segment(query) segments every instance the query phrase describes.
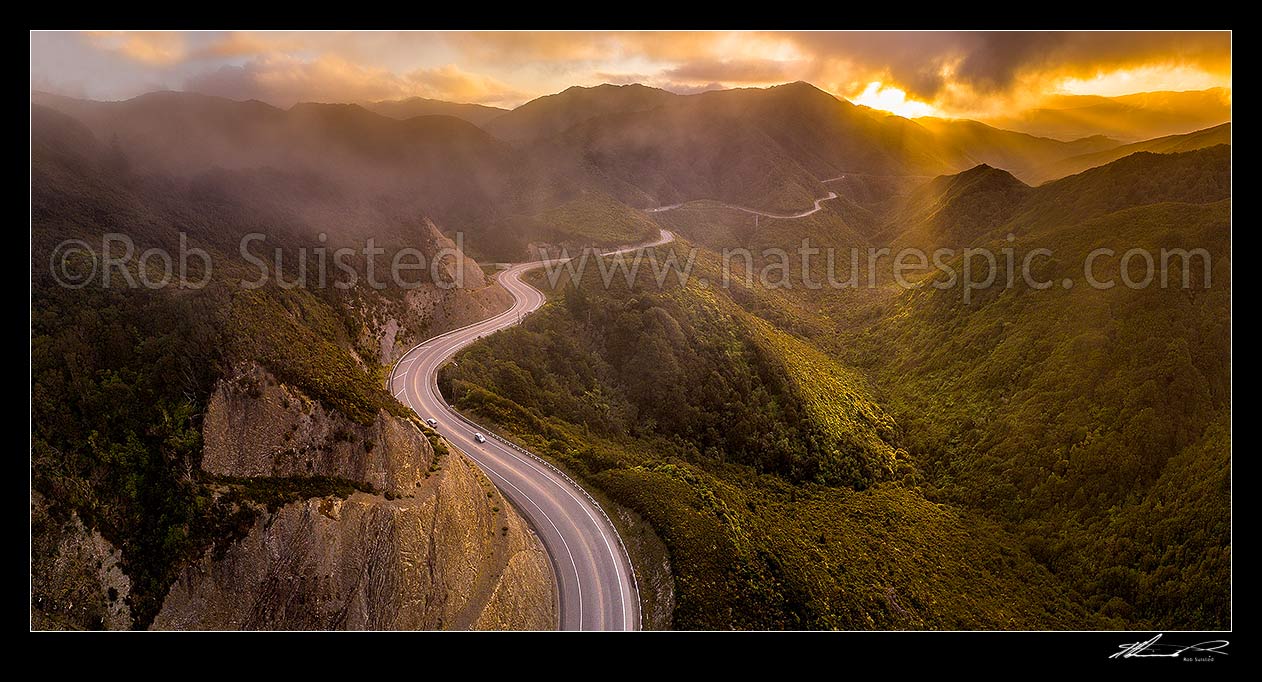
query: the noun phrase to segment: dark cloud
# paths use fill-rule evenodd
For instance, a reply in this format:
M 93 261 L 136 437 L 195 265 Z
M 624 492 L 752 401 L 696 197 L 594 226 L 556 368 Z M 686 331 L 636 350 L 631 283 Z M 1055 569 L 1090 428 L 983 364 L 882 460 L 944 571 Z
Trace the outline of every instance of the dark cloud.
M 764 85 L 803 80 L 846 97 L 855 97 L 875 81 L 905 91 L 910 99 L 930 103 L 941 111 L 971 114 L 1012 106 L 1026 106 L 1072 79 L 1087 81 L 1141 66 L 1148 71 L 1111 82 L 1155 91 L 1168 84 L 1230 84 L 1230 32 L 534 32 L 336 32 L 176 33 L 32 34 L 31 82 L 47 89 L 81 90 L 106 99 L 133 95 L 149 83 L 242 99 L 255 98 L 284 106 L 297 101 L 362 101 L 414 96 L 512 106 L 534 97 L 595 80 L 618 83 L 641 82 L 683 93 L 725 86 Z
M 1022 76 L 1044 73 L 1072 76 L 1089 76 L 1102 71 L 1155 63 L 1195 66 L 1212 72 L 1227 72 L 1230 64 L 1230 33 L 1220 32 L 840 32 L 787 34 L 820 64 L 844 63 L 874 71 L 885 72 L 912 95 L 931 100 L 947 83 L 943 68 L 952 67 L 951 82 L 985 93 L 1006 90 Z
M 980 92 L 991 92 L 1011 87 L 1019 72 L 1032 66 L 1045 67 L 1043 60 L 1055 52 L 1067 39 L 1067 34 L 1042 32 L 1021 32 L 1017 33 L 992 33 L 978 34 L 970 49 L 964 52 L 962 59 L 955 68 L 952 80 L 967 83 Z

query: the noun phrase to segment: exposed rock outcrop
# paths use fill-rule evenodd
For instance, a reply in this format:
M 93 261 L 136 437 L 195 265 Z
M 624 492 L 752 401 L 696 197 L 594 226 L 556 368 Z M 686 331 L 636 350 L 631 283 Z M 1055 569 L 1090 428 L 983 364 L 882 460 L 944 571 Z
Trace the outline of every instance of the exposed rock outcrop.
M 512 296 L 484 273 L 480 265 L 457 248 L 459 244 L 443 234 L 431 220 L 425 219 L 415 237 L 415 246 L 425 255 L 428 276 L 436 280 L 406 290 L 401 298 L 364 299 L 351 306 L 360 319 L 359 346 L 379 353 L 377 360 L 386 365 L 391 364 L 415 344 L 434 335 L 484 319 L 509 308 L 512 302 Z
M 413 423 L 382 412 L 368 427 L 351 421 L 277 381 L 260 366 L 247 365 L 219 384 L 205 415 L 203 469 L 222 476 L 318 476 L 342 478 L 370 485 L 375 493 L 308 499 L 261 513 L 244 538 L 208 554 L 184 570 L 170 590 L 152 628 L 169 629 L 552 629 L 557 621 L 552 570 L 542 544 L 519 515 L 477 468 L 439 439 L 439 453 Z
M 32 628 L 39 630 L 86 629 L 129 629 L 132 622 L 130 609 L 126 602 L 132 583 L 120 566 L 121 552 L 95 530 L 89 530 L 74 511 L 60 518 L 49 506 L 46 499 L 37 492 L 32 492 Z
M 429 218 L 425 218 L 423 224 L 420 249 L 431 261 L 431 273 L 437 275 L 436 279 L 447 285 L 456 284 L 459 289 L 475 289 L 485 286 L 486 280 L 478 263 L 464 254 L 463 245 L 445 236 Z
M 380 412 L 372 425 L 364 426 L 328 409 L 297 390 L 279 383 L 272 375 L 256 364 L 248 364 L 215 388 L 204 419 L 202 469 L 212 474 L 243 477 L 266 476 L 319 476 L 336 477 L 367 484 L 376 491 L 394 496 L 410 494 L 425 476 L 432 460 L 432 449 L 415 427 L 406 421 Z
M 378 351 L 381 364 L 390 365 L 415 344 L 429 337 L 476 322 L 508 309 L 512 302 L 511 294 L 498 285 L 488 284 L 475 289 L 441 290 L 426 286 L 406 291 L 401 300 L 359 310 L 362 323 L 360 344 Z M 483 276 L 479 268 L 476 276 L 490 282 L 491 277 Z M 467 267 L 479 267 L 469 259 Z
M 411 497 L 392 500 L 359 492 L 344 500 L 325 498 L 290 504 L 258 520 L 248 535 L 217 559 L 210 555 L 184 572 L 170 592 L 153 626 L 160 629 L 552 629 L 556 624 L 551 568 L 539 541 L 493 487 L 461 456 L 453 456 Z

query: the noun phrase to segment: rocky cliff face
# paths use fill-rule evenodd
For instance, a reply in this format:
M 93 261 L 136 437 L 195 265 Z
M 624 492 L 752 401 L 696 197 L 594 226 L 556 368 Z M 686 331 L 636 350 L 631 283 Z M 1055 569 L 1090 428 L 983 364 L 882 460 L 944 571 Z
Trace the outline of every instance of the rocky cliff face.
M 243 368 L 216 390 L 205 419 L 204 470 L 224 476 L 323 476 L 343 478 L 370 485 L 375 493 L 358 492 L 344 499 L 325 497 L 292 503 L 260 515 L 245 537 L 224 549 L 210 552 L 183 572 L 170 591 L 152 627 L 164 629 L 552 629 L 557 621 L 551 566 L 538 538 L 479 470 L 440 440 L 438 452 L 412 423 L 382 413 L 371 426 L 357 425 L 276 381 L 260 367 Z
M 96 530 L 89 530 L 74 512 L 59 517 L 39 492 L 31 492 L 32 544 L 32 629 L 129 629 L 132 619 L 126 600 L 132 583 L 120 567 L 121 553 Z
M 512 302 L 511 295 L 499 285 L 486 285 L 479 288 L 446 291 L 423 287 L 407 291 L 401 300 L 361 311 L 362 329 L 360 342 L 364 347 L 377 349 L 381 363 L 389 366 L 414 345 L 432 336 L 484 319 L 509 308 Z M 466 276 L 466 280 L 485 277 L 478 268 L 476 275 Z M 479 267 L 470 259 L 471 267 Z
M 463 457 L 456 455 L 411 497 L 392 500 L 359 492 L 344 500 L 325 498 L 290 504 L 258 520 L 247 537 L 231 546 L 221 558 L 208 555 L 178 578 L 152 627 L 162 629 L 552 629 L 556 622 L 548 560 L 534 535 L 489 485 Z
M 425 218 L 418 233 L 412 235 L 412 245 L 424 254 L 428 274 L 441 284 L 427 283 L 407 289 L 400 298 L 363 298 L 349 306 L 360 322 L 359 347 L 377 353 L 377 359 L 381 364 L 390 365 L 415 344 L 434 335 L 481 320 L 510 307 L 513 299 L 508 292 L 495 284 L 492 277 L 485 274 L 479 264 L 458 248 L 460 244 L 445 236 L 432 221 Z
M 341 478 L 366 484 L 376 491 L 393 496 L 409 494 L 426 475 L 433 457 L 430 445 L 411 423 L 380 412 L 371 426 L 361 425 L 305 396 L 302 392 L 279 383 L 269 372 L 251 362 L 220 383 L 212 395 L 204 420 L 202 469 L 210 474 L 245 477 L 266 476 L 323 476 Z

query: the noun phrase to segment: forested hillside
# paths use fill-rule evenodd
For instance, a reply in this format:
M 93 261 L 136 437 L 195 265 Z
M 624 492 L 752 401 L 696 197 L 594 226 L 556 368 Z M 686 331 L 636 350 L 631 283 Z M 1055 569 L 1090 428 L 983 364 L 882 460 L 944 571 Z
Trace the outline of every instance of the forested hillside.
M 35 108 L 32 118 L 32 454 L 34 577 L 33 605 L 43 623 L 63 628 L 150 626 L 178 573 L 213 548 L 219 553 L 247 533 L 261 514 L 284 503 L 329 496 L 345 498 L 359 490 L 383 494 L 358 481 L 325 475 L 227 480 L 202 472 L 203 421 L 213 389 L 231 373 L 257 363 L 276 381 L 358 428 L 371 429 L 380 417 L 407 418 L 411 413 L 381 388 L 390 354 L 382 343 L 386 318 L 396 315 L 407 329 L 389 331 L 390 338 L 426 334 L 445 323 L 437 313 L 409 313 L 411 301 L 439 290 L 430 283 L 412 291 L 280 286 L 275 279 L 259 289 L 240 285 L 259 276 L 236 251 L 242 234 L 264 229 L 270 244 L 285 251 L 281 276 L 286 283 L 298 281 L 297 249 L 319 245 L 297 211 L 275 196 L 256 204 L 251 193 L 205 192 L 207 177 L 184 179 L 133 170 L 125 146 L 101 143 L 78 122 L 49 109 Z M 211 264 L 192 257 L 186 279 L 201 286 L 145 287 L 143 275 L 159 281 L 158 272 L 141 272 L 136 260 L 113 270 L 114 286 L 102 287 L 100 275 L 75 289 L 59 284 L 58 242 L 79 238 L 101 258 L 104 234 L 117 233 L 133 240 L 134 254 L 156 247 L 177 255 L 182 246 L 204 250 Z M 110 595 L 67 592 L 66 576 L 78 527 L 98 534 L 117 552 L 126 590 L 111 587 Z M 342 426 L 328 445 L 347 444 L 371 451 L 372 444 Z M 477 292 L 454 290 L 448 303 L 477 314 Z M 250 183 L 231 171 L 215 172 L 220 188 L 243 187 Z M 82 252 L 69 261 L 71 272 L 85 272 L 90 263 Z M 285 404 L 285 410 L 312 410 L 311 406 Z M 269 214 L 286 218 L 273 223 L 262 222 Z M 254 385 L 255 399 L 265 387 Z M 121 242 L 113 256 L 122 259 Z
M 674 583 L 672 625 L 686 629 L 1227 629 L 1231 627 L 1231 124 L 1134 142 L 1058 133 L 1112 125 L 1128 116 L 1163 135 L 1215 91 L 1082 101 L 1083 108 L 1026 112 L 1054 140 L 963 120 L 911 120 L 861 107 L 801 83 L 683 95 L 638 85 L 568 89 L 509 110 L 428 100 L 280 107 L 174 91 L 103 103 L 33 92 L 31 118 L 32 606 L 41 625 L 61 628 L 152 626 L 174 584 L 187 586 L 247 537 L 261 538 L 280 507 L 354 498 L 389 515 L 444 482 L 477 502 L 454 507 L 497 561 L 540 542 L 472 465 L 445 468 L 446 444 L 382 386 L 392 363 L 421 340 L 505 310 L 512 298 L 480 264 L 645 242 L 670 229 L 676 241 L 652 250 L 637 279 L 604 284 L 594 261 L 578 281 L 550 285 L 541 270 L 528 277 L 550 300 L 517 327 L 482 338 L 440 371 L 439 387 L 456 409 L 564 467 L 619 514 L 645 521 L 665 546 Z M 348 264 L 363 276 L 369 239 L 387 255 L 412 247 L 428 258 L 463 245 L 450 268 L 424 268 L 413 285 L 329 287 L 339 269 L 306 258 L 342 247 L 356 250 Z M 187 260 L 189 287 L 122 286 L 160 274 L 160 261 L 127 261 L 111 286 L 66 287 L 58 275 L 102 264 L 111 232 L 130 238 L 134 252 L 201 250 L 213 265 Z M 209 420 L 245 459 L 265 450 L 267 474 L 241 476 L 203 468 Z M 962 272 L 964 248 L 1015 253 L 1013 285 Z M 947 249 L 950 270 L 894 276 L 891 251 Z M 533 621 L 552 623 L 545 556 L 535 551 Z M 407 473 L 406 486 L 366 482 L 389 448 Z M 399 515 L 398 571 L 412 571 L 414 516 Z M 265 237 L 254 252 L 275 269 L 263 287 L 240 239 L 251 232 Z M 490 595 L 486 566 L 465 561 L 463 544 L 448 558 Z M 95 253 L 61 261 L 71 239 Z M 651 277 L 693 261 L 688 278 Z M 338 570 L 354 578 L 364 566 L 351 560 Z
M 999 248 L 1004 233 L 1018 234 L 1025 248 L 1046 247 L 1056 254 L 1035 268 L 1036 279 L 1056 283 L 1048 289 L 990 289 L 966 306 L 957 292 L 924 287 L 885 302 L 875 325 L 849 333 L 833 347 L 851 362 L 869 367 L 894 400 L 891 411 L 907 429 L 907 445 L 944 499 L 985 511 L 1021 536 L 1032 554 L 1081 591 L 1092 611 L 1153 627 L 1216 628 L 1228 625 L 1230 548 L 1229 501 L 1230 312 L 1229 149 L 1222 147 L 1175 155 L 1138 155 L 1034 190 L 979 243 Z M 1119 271 L 1120 256 L 1131 248 L 1147 249 L 1159 265 L 1161 250 L 1205 250 L 1209 260 L 1174 257 L 1154 274 L 1155 285 L 1141 289 L 1126 287 Z M 1081 267 L 1088 253 L 1099 248 L 1113 249 L 1118 258 L 1097 260 L 1093 276 L 1116 285 L 1101 291 L 1088 286 Z
M 700 287 L 697 281 L 720 282 L 717 254 L 703 250 L 690 284 L 603 287 L 596 276 L 559 291 L 546 311 L 464 353 L 442 376 L 441 387 L 456 405 L 568 466 L 617 501 L 649 519 L 672 553 L 678 592 L 676 626 L 689 627 L 1221 628 L 1229 625 L 1229 148 L 1219 147 L 1175 155 L 1141 154 L 1035 189 L 992 167 L 938 179 L 888 205 L 883 228 L 853 228 L 837 210 L 752 233 L 747 218 L 719 209 L 662 214 L 661 221 L 706 243 L 794 246 L 804 234 L 862 247 L 884 232 L 915 246 L 992 247 L 1048 248 L 1054 256 L 1034 261 L 1033 276 L 1053 287 L 985 287 L 966 305 L 958 288 L 899 289 L 884 275 L 874 291 Z M 1111 248 L 1117 256 L 1136 246 L 1150 251 L 1206 249 L 1212 286 L 1203 287 L 1201 261 L 1174 259 L 1154 275 L 1172 284 L 1136 290 L 1121 284 L 1118 258 L 1096 261 L 1093 276 L 1117 285 L 1103 291 L 1087 286 L 1081 264 L 1092 249 Z M 949 597 L 953 589 L 968 596 L 969 609 Z
M 568 467 L 616 501 L 647 518 L 669 549 L 676 586 L 675 628 L 1020 628 L 1093 626 L 1097 622 L 1064 593 L 1063 586 L 996 525 L 962 509 L 936 505 L 922 495 L 916 465 L 902 445 L 903 429 L 884 409 L 868 380 L 793 336 L 743 311 L 724 292 L 674 284 L 659 292 L 645 276 L 634 289 L 621 282 L 604 291 L 594 275 L 518 327 L 491 337 L 460 355 L 440 376 L 440 387 L 459 407 Z

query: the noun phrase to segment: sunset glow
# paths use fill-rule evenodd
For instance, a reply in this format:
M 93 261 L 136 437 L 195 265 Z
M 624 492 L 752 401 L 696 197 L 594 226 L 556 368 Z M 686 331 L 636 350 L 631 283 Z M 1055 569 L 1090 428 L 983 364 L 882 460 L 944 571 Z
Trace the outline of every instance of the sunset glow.
M 911 118 L 936 115 L 940 113 L 935 107 L 926 103 L 908 99 L 905 91 L 892 86 L 886 86 L 879 82 L 872 82 L 857 96 L 850 98 L 852 102 L 905 117 Z
M 1058 663 L 1204 670 L 1230 664 L 1234 621 L 1233 480 L 1233 380 L 1234 229 L 1233 170 L 1232 31 L 722 31 L 507 30 L 31 31 L 28 149 L 30 631 L 226 631 L 406 633 L 424 657 L 431 631 L 503 638 L 527 632 L 714 631 L 734 644 L 716 658 L 739 662 L 746 633 L 861 632 L 864 657 L 880 665 L 912 651 L 938 668 L 1023 673 Z M 631 640 L 603 651 L 617 669 L 644 656 Z M 987 631 L 1024 633 L 1014 640 L 958 641 Z M 828 23 L 801 7 L 796 24 Z M 202 23 L 235 25 L 206 7 Z
M 860 104 L 904 116 L 987 117 L 1040 107 L 1046 97 L 1065 94 L 1114 96 L 1148 91 L 1193 90 L 1231 86 L 1231 40 L 1227 32 L 1023 32 L 778 32 L 774 31 L 568 32 L 276 32 L 41 32 L 32 34 L 31 89 L 96 99 L 125 99 L 156 89 L 195 91 L 238 100 L 257 99 L 285 108 L 301 101 L 358 102 L 420 97 L 509 108 L 574 85 L 639 83 L 681 94 L 736 87 L 764 87 L 801 80 Z
M 1059 89 L 1067 94 L 1084 95 L 1117 96 L 1141 92 L 1162 91 L 1188 91 L 1224 87 L 1230 89 L 1231 85 L 1230 75 L 1216 74 L 1200 69 L 1181 66 L 1156 65 L 1130 69 L 1100 73 L 1090 78 L 1067 78 L 1059 85 Z

